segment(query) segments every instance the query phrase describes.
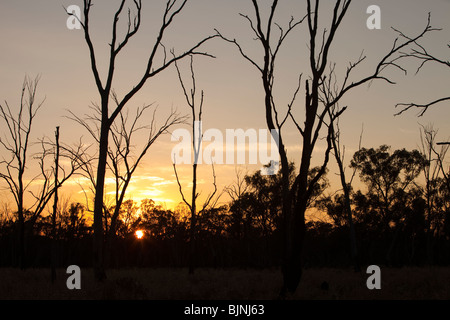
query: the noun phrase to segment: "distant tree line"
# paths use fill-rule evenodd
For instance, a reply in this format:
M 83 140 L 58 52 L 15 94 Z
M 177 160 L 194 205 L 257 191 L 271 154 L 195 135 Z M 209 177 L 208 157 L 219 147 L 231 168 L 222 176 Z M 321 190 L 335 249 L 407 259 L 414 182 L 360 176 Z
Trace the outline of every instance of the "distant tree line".
M 358 251 L 358 264 L 380 264 L 393 266 L 435 264 L 450 264 L 450 189 L 442 163 L 437 157 L 427 157 L 426 153 L 417 150 L 409 151 L 404 149 L 392 151 L 389 146 L 383 145 L 378 148 L 362 148 L 354 154 L 350 165 L 359 175 L 363 184 L 360 190 L 351 189 L 351 207 Z M 258 171 L 244 176 L 241 171 L 236 174 L 236 181 L 226 189 L 231 199 L 229 203 L 202 211 L 196 215 L 197 225 L 195 259 L 197 266 L 220 267 L 279 267 L 281 256 L 279 251 L 282 225 L 281 174 L 265 176 Z M 122 203 L 116 223 L 116 231 L 110 243 L 112 249 L 106 260 L 108 267 L 134 267 L 138 266 L 157 267 L 187 267 L 190 260 L 190 225 L 192 216 L 187 205 L 181 203 L 173 210 L 165 209 L 150 199 L 145 199 L 138 203 L 129 199 Z M 305 240 L 308 244 L 304 254 L 304 266 L 351 266 L 349 227 L 343 192 L 328 193 L 329 183 L 325 174 L 317 184 L 308 206 L 310 211 L 317 211 L 316 215 L 324 218 L 308 221 Z M 56 219 L 57 263 L 60 267 L 72 264 L 92 266 L 92 212 L 88 212 L 83 204 L 76 202 L 60 206 Z M 51 215 L 39 217 L 27 234 L 25 249 L 28 266 L 48 267 L 50 263 L 50 252 L 52 233 Z M 1 266 L 13 266 L 17 263 L 14 250 L 18 223 L 17 215 L 4 211 L 1 216 L 0 229 Z M 424 142 L 434 134 L 429 128 L 424 133 Z M 111 216 L 117 209 L 112 205 L 104 211 Z M 135 230 L 142 230 L 145 236 L 139 240 L 135 235 Z M 294 178 L 295 167 L 291 163 L 290 172 Z M 111 237 L 106 223 L 105 237 Z M 309 177 L 316 175 L 313 168 Z M 24 211 L 25 217 L 33 212 Z

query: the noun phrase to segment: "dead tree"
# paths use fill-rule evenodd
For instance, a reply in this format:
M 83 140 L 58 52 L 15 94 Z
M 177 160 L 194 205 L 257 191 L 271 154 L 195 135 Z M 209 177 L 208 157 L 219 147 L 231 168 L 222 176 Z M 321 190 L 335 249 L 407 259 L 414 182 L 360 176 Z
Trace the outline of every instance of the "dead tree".
M 36 221 L 41 215 L 57 189 L 61 187 L 79 168 L 77 162 L 72 159 L 71 154 L 82 154 L 84 149 L 81 144 L 74 147 L 65 147 L 63 152 L 58 156 L 69 159 L 70 165 L 69 169 L 61 166 L 49 168 L 45 160 L 55 155 L 55 143 L 44 138 L 38 140 L 41 150 L 33 155 L 32 159 L 36 161 L 39 168 L 38 173 L 32 179 L 27 178 L 30 157 L 29 152 L 31 131 L 33 122 L 44 101 L 37 103 L 36 94 L 39 77 L 32 80 L 25 76 L 18 113 L 15 115 L 6 101 L 4 105 L 0 105 L 0 117 L 5 123 L 6 132 L 4 137 L 0 138 L 0 144 L 8 154 L 8 158 L 3 157 L 1 161 L 0 178 L 7 183 L 8 189 L 13 196 L 17 209 L 18 252 L 17 261 L 20 268 L 25 268 L 25 236 L 27 231 L 31 231 Z M 55 170 L 61 170 L 63 176 L 57 181 L 53 181 L 52 177 Z M 30 194 L 31 200 L 28 204 L 24 204 L 26 191 Z M 39 189 L 33 189 L 32 185 L 36 180 L 40 180 Z
M 273 21 L 278 3 L 277 0 L 273 1 L 265 30 L 264 28 L 258 1 L 252 0 L 256 21 L 247 15 L 239 14 L 247 20 L 256 37 L 256 40 L 261 44 L 263 52 L 263 64 L 258 64 L 255 59 L 249 57 L 236 39 L 230 39 L 222 35 L 218 32 L 224 40 L 233 44 L 237 47 L 241 55 L 257 69 L 262 77 L 262 83 L 264 91 L 264 100 L 266 123 L 268 128 L 271 132 L 275 141 L 278 141 L 278 149 L 280 157 L 282 177 L 282 213 L 284 222 L 283 224 L 284 244 L 282 248 L 283 252 L 283 275 L 285 279 L 284 283 L 297 281 L 292 279 L 292 273 L 286 269 L 294 264 L 290 259 L 288 252 L 292 252 L 292 233 L 286 229 L 292 226 L 290 219 L 294 216 L 291 214 L 293 197 L 289 180 L 289 164 L 286 150 L 283 142 L 282 129 L 283 126 L 289 118 L 291 109 L 300 88 L 301 74 L 299 77 L 299 84 L 294 94 L 287 113 L 280 118 L 275 103 L 273 92 L 275 64 L 280 48 L 287 37 L 296 27 L 302 23 L 305 18 L 295 21 L 293 16 L 289 22 L 286 31 L 278 24 Z M 275 41 L 275 46 L 273 45 L 272 30 L 276 26 L 280 32 Z
M 344 163 L 345 151 L 345 146 L 341 146 L 339 119 L 338 119 L 331 127 L 331 139 L 333 147 L 333 153 L 338 167 L 341 185 L 344 195 L 344 209 L 346 213 L 350 234 L 350 240 L 351 256 L 352 262 L 355 272 L 359 272 L 360 270 L 356 240 L 356 236 L 351 205 L 351 198 L 350 194 L 352 189 L 351 185 L 356 172 L 355 168 L 348 182 L 346 178 Z M 336 112 L 340 112 L 340 107 L 337 105 L 329 110 L 330 119 Z M 361 149 L 362 131 L 361 133 L 359 143 L 359 149 Z
M 58 195 L 58 184 L 59 162 L 59 152 L 60 148 L 59 143 L 59 126 L 57 126 L 55 133 L 55 145 L 56 143 L 55 150 L 54 183 L 55 187 L 54 196 L 53 210 L 52 215 L 52 231 L 51 264 L 51 280 L 53 284 L 56 279 L 56 240 L 57 242 L 56 235 L 57 235 L 56 228 L 56 217 L 57 213 Z
M 109 148 L 108 154 L 109 158 L 110 168 L 115 180 L 115 206 L 109 230 L 109 238 L 111 239 L 115 236 L 117 221 L 119 217 L 120 208 L 124 200 L 127 188 L 135 171 L 151 146 L 162 134 L 168 133 L 169 127 L 185 122 L 185 117 L 181 116 L 176 112 L 172 111 L 161 126 L 157 127 L 155 122 L 157 109 L 155 108 L 149 125 L 145 126 L 139 124 L 140 119 L 144 113 L 151 105 L 145 105 L 142 109 L 138 108 L 133 120 L 129 125 L 128 116 L 128 112 L 124 115 L 123 111 L 119 115 L 119 122 L 114 124 L 111 129 L 111 135 L 113 142 L 113 148 Z M 133 151 L 132 138 L 137 131 L 146 130 L 148 135 L 146 141 L 137 154 L 133 157 Z
M 217 192 L 216 177 L 214 169 L 214 165 L 212 162 L 213 180 L 214 191 L 209 194 L 206 199 L 201 210 L 197 211 L 197 199 L 200 193 L 197 190 L 197 167 L 199 160 L 199 156 L 201 152 L 202 142 L 202 119 L 204 96 L 203 89 L 201 92 L 199 106 L 196 102 L 196 84 L 193 63 L 193 57 L 191 54 L 190 59 L 190 68 L 192 83 L 192 87 L 189 93 L 188 92 L 182 78 L 179 66 L 175 61 L 175 64 L 181 86 L 187 103 L 191 110 L 192 120 L 192 148 L 194 152 L 194 159 L 192 167 L 192 190 L 190 202 L 185 198 L 176 168 L 176 160 L 174 157 L 173 167 L 177 182 L 179 187 L 179 191 L 185 204 L 189 207 L 191 215 L 189 248 L 190 252 L 189 257 L 189 274 L 193 274 L 195 269 L 196 251 L 197 221 L 197 216 L 207 209 Z M 217 203 L 217 200 L 212 203 Z
M 1 146 L 9 153 L 10 159 L 3 158 L 1 162 L 4 168 L 0 173 L 0 177 L 8 184 L 9 190 L 13 196 L 17 207 L 18 227 L 18 264 L 21 268 L 25 268 L 25 215 L 24 195 L 31 182 L 26 184 L 24 180 L 24 176 L 28 159 L 28 152 L 30 136 L 33 120 L 44 101 L 38 103 L 35 101 L 37 86 L 39 82 L 39 76 L 32 80 L 25 76 L 22 88 L 19 110 L 17 116 L 13 115 L 12 111 L 6 100 L 4 105 L 0 105 L 1 117 L 5 123 L 8 130 L 8 138 L 0 139 Z
M 372 73 L 365 77 L 352 80 L 352 71 L 365 60 L 366 56 L 362 56 L 355 62 L 351 63 L 339 85 L 333 69 L 327 70 L 329 54 L 337 32 L 351 4 L 350 0 L 335 0 L 330 26 L 319 31 L 319 0 L 307 2 L 307 12 L 305 18 L 295 21 L 292 17 L 286 30 L 273 21 L 278 2 L 277 0 L 272 1 L 268 19 L 264 28 L 259 6 L 257 0 L 252 0 L 255 15 L 254 19 L 241 14 L 248 22 L 263 50 L 263 64 L 258 64 L 255 59 L 248 56 L 238 42 L 221 35 L 223 39 L 236 45 L 241 55 L 253 65 L 261 74 L 265 97 L 265 106 L 266 122 L 269 129 L 277 129 L 279 136 L 278 148 L 280 156 L 283 185 L 283 230 L 284 237 L 282 271 L 284 280 L 279 297 L 283 298 L 295 292 L 301 277 L 302 262 L 301 258 L 305 232 L 305 212 L 315 186 L 326 171 L 329 155 L 333 147 L 331 136 L 334 121 L 344 112 L 345 107 L 328 119 L 329 110 L 339 103 L 343 96 L 353 89 L 376 79 L 384 80 L 392 84 L 395 83 L 381 74 L 386 67 L 395 67 L 405 71 L 397 62 L 402 57 L 397 55 L 400 51 L 432 30 L 428 22 L 425 29 L 417 36 L 398 43 L 398 37 L 394 42 L 392 47 L 380 61 L 376 64 Z M 309 39 L 309 51 L 310 77 L 305 84 L 305 118 L 302 126 L 293 115 L 293 106 L 301 84 L 301 77 L 297 88 L 285 114 L 281 115 L 274 100 L 273 87 L 276 57 L 287 35 L 306 18 L 307 20 Z M 302 143 L 299 171 L 292 185 L 289 185 L 287 154 L 282 137 L 282 127 L 290 117 L 301 137 Z M 325 131 L 326 147 L 323 161 L 313 177 L 309 177 L 312 154 L 322 131 Z M 272 29 L 275 25 L 280 33 L 273 38 Z M 333 84 L 333 90 L 327 90 L 328 84 Z
M 425 162 L 423 170 L 425 181 L 424 196 L 426 203 L 426 212 L 425 221 L 426 225 L 425 230 L 426 234 L 427 262 L 432 265 L 433 261 L 433 257 L 434 235 L 439 227 L 439 211 L 437 203 L 439 196 L 439 184 L 441 172 L 443 174 L 444 184 L 448 186 L 448 176 L 443 167 L 442 159 L 444 159 L 448 149 L 448 145 L 441 147 L 440 151 L 436 151 L 436 137 L 439 130 L 436 130 L 431 126 L 421 126 L 420 134 L 421 142 L 421 147 L 420 152 L 424 155 Z
M 91 37 L 90 22 L 90 11 L 93 5 L 91 0 L 84 0 L 83 13 L 83 19 L 80 23 L 84 32 L 85 40 L 89 50 L 92 73 L 100 96 L 101 118 L 99 146 L 94 205 L 94 232 L 93 261 L 95 278 L 100 281 L 106 278 L 103 255 L 104 237 L 104 231 L 102 220 L 106 166 L 108 155 L 108 147 L 109 135 L 112 124 L 123 108 L 136 93 L 140 91 L 146 82 L 171 66 L 175 61 L 180 60 L 189 55 L 201 55 L 213 57 L 205 52 L 198 51 L 199 47 L 217 35 L 207 36 L 182 54 L 174 55 L 172 59 L 167 60 L 165 48 L 162 42 L 165 33 L 176 17 L 185 7 L 187 0 L 168 0 L 163 13 L 161 25 L 148 58 L 146 67 L 142 75 L 127 93 L 121 98 L 117 98 L 116 106 L 110 107 L 110 100 L 115 70 L 116 58 L 129 41 L 139 30 L 141 23 L 142 0 L 133 0 L 133 7 L 137 10 L 133 20 L 131 16 L 131 9 L 128 9 L 127 19 L 128 17 L 127 29 L 122 41 L 118 41 L 118 22 L 124 9 L 126 0 L 122 0 L 114 16 L 112 26 L 112 33 L 106 79 L 102 81 L 97 64 L 98 57 L 95 52 Z M 157 66 L 157 57 L 162 48 L 162 62 Z
M 435 180 L 442 174 L 446 187 L 450 194 L 450 173 L 445 170 L 445 165 L 444 160 L 449 149 L 450 143 L 442 142 L 437 142 L 435 141 L 438 130 L 436 130 L 431 126 L 422 126 L 421 133 L 422 152 L 425 156 L 427 165 L 424 167 L 425 178 L 427 182 Z M 440 150 L 437 150 L 436 144 L 441 146 Z M 434 163 L 433 167 L 431 164 Z
M 133 117 L 129 117 L 129 110 L 123 110 L 119 113 L 118 117 L 111 127 L 110 132 L 112 143 L 109 144 L 108 151 L 107 168 L 115 182 L 114 197 L 112 206 L 106 205 L 106 200 L 104 200 L 103 207 L 103 213 L 105 228 L 107 231 L 107 245 L 106 256 L 110 256 L 112 248 L 112 242 L 116 235 L 117 223 L 119 218 L 121 206 L 124 201 L 128 186 L 131 182 L 133 175 L 150 148 L 157 139 L 168 131 L 172 126 L 185 122 L 185 117 L 179 115 L 176 111 L 172 110 L 163 123 L 159 127 L 156 123 L 156 114 L 157 108 L 154 108 L 151 119 L 143 121 L 143 117 L 148 115 L 145 113 L 152 107 L 152 103 L 136 109 L 136 113 Z M 100 133 L 99 129 L 101 121 L 101 111 L 98 105 L 94 105 L 92 109 L 94 113 L 81 118 L 69 111 L 71 115 L 70 119 L 74 120 L 84 127 L 98 144 Z M 91 184 L 91 191 L 95 192 L 95 181 L 93 172 L 92 163 L 86 161 L 86 159 L 82 159 L 84 176 L 90 180 Z M 138 132 L 147 136 L 145 143 L 136 151 L 133 142 Z M 108 219 L 109 207 L 113 207 L 112 215 Z M 117 97 L 113 92 L 113 100 L 118 103 Z

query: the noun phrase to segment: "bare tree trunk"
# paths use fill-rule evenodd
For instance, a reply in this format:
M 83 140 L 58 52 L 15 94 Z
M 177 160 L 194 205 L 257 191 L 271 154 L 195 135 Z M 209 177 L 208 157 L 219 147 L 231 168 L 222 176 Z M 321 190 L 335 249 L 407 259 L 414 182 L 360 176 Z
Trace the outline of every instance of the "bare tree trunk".
M 360 267 L 359 263 L 357 247 L 356 242 L 356 238 L 355 229 L 353 221 L 351 205 L 350 194 L 350 189 L 348 185 L 345 180 L 345 174 L 342 167 L 342 163 L 339 159 L 340 164 L 338 164 L 340 172 L 341 178 L 341 184 L 343 188 L 344 194 L 344 207 L 346 211 L 348 224 L 349 224 L 350 236 L 351 257 L 355 272 L 360 272 Z
M 308 142 L 308 135 L 305 135 L 303 140 L 302 159 L 299 172 L 295 182 L 290 191 L 293 196 L 294 206 L 288 214 L 285 233 L 286 240 L 285 244 L 286 255 L 284 265 L 282 269 L 283 275 L 283 283 L 280 295 L 283 298 L 294 293 L 299 285 L 302 274 L 302 256 L 304 240 L 306 231 L 305 220 L 305 214 L 308 203 L 308 174 L 310 166 L 310 157 L 312 150 L 311 146 Z
M 94 212 L 94 220 L 93 227 L 94 231 L 93 238 L 93 265 L 95 278 L 99 281 L 102 281 L 106 279 L 106 275 L 104 267 L 104 241 L 103 218 L 103 211 L 104 187 L 106 168 L 108 145 L 109 126 L 107 124 L 108 121 L 102 119 L 100 136 L 98 165 L 97 168 L 97 176 L 95 189 Z M 107 116 L 107 112 L 105 113 L 102 112 L 102 117 Z M 102 110 L 103 107 L 104 102 L 102 102 Z
M 23 270 L 26 269 L 26 265 L 25 242 L 25 223 L 23 210 L 23 206 L 22 205 L 18 212 L 18 245 L 17 260 L 19 268 Z
M 190 252 L 189 257 L 189 275 L 194 273 L 196 257 L 196 226 L 197 222 L 196 211 L 196 202 L 197 172 L 197 165 L 196 161 L 193 165 L 193 180 L 192 178 L 193 184 L 192 190 L 191 211 L 191 216 L 190 235 L 190 239 L 189 248 Z
M 188 202 L 184 196 L 176 169 L 176 160 L 173 164 L 174 171 L 179 188 L 179 191 L 185 204 L 189 207 L 191 214 L 189 249 L 189 263 L 188 270 L 189 274 L 193 274 L 195 269 L 195 263 L 197 258 L 196 254 L 197 226 L 198 215 L 205 211 L 209 207 L 210 203 L 217 191 L 216 178 L 214 170 L 214 166 L 212 163 L 213 173 L 213 179 L 214 191 L 208 196 L 203 205 L 201 210 L 197 213 L 196 201 L 199 195 L 197 191 L 197 167 L 201 153 L 202 141 L 203 136 L 202 131 L 202 119 L 204 96 L 203 90 L 201 90 L 199 106 L 196 103 L 196 83 L 193 62 L 193 57 L 191 54 L 190 59 L 190 70 L 192 82 L 192 87 L 189 94 L 182 79 L 182 78 L 179 66 L 175 60 L 175 65 L 178 75 L 179 81 L 183 91 L 187 104 L 191 108 L 192 120 L 192 148 L 194 152 L 194 160 L 192 168 L 193 171 L 192 180 L 193 187 L 192 188 L 191 203 Z M 215 202 L 211 205 L 214 206 Z M 196 109 L 198 106 L 198 112 Z
M 351 255 L 353 265 L 355 271 L 360 271 L 360 267 L 359 265 L 357 248 L 356 243 L 356 236 L 355 231 L 352 214 L 349 185 L 345 182 L 345 174 L 343 170 L 342 163 L 339 158 L 339 164 L 338 164 L 340 172 L 341 180 L 341 184 L 343 188 L 344 194 L 344 207 L 347 214 L 347 219 L 349 226 L 350 233 Z
M 445 156 L 448 150 L 448 143 L 436 143 L 442 145 L 440 151 L 435 149 L 436 139 L 438 131 L 433 128 L 433 126 L 422 126 L 420 133 L 422 146 L 420 151 L 424 156 L 426 161 L 423 170 L 426 183 L 425 191 L 426 205 L 425 233 L 426 237 L 426 248 L 427 264 L 433 264 L 433 251 L 435 239 L 434 235 L 439 224 L 434 224 L 433 221 L 435 219 L 436 211 L 435 205 L 436 189 L 439 187 L 436 185 L 441 172 L 447 187 L 449 186 L 448 181 L 448 176 L 445 172 L 442 160 Z
M 51 281 L 53 284 L 56 280 L 56 250 L 57 242 L 56 227 L 57 204 L 58 200 L 58 181 L 59 159 L 59 127 L 56 127 L 55 137 L 56 143 L 55 169 L 55 182 L 54 201 L 53 205 L 52 224 L 52 236 L 51 259 Z
M 347 219 L 349 226 L 350 236 L 350 240 L 351 258 L 352 262 L 355 272 L 359 272 L 360 270 L 357 247 L 356 242 L 356 237 L 352 213 L 350 196 L 350 192 L 351 182 L 347 183 L 345 173 L 343 162 L 343 157 L 345 156 L 341 153 L 340 142 L 340 131 L 339 126 L 340 125 L 336 124 L 336 131 L 333 124 L 331 128 L 331 140 L 332 140 L 335 158 L 338 166 L 340 178 L 341 185 L 343 189 L 344 195 L 344 209 L 347 214 Z M 359 147 L 361 148 L 361 142 L 362 134 L 361 132 Z M 349 180 L 352 181 L 353 177 Z

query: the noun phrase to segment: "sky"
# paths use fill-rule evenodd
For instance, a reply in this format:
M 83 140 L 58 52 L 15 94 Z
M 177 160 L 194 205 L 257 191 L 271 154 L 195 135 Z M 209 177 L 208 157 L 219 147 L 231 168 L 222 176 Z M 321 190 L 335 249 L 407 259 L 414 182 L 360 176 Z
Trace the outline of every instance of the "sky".
M 18 107 L 22 83 L 25 76 L 41 76 L 37 96 L 46 101 L 36 117 L 32 133 L 33 142 L 44 136 L 53 137 L 56 125 L 61 127 L 60 139 L 63 143 L 73 144 L 81 139 L 86 145 L 93 142 L 86 130 L 69 118 L 69 110 L 80 116 L 90 113 L 89 106 L 100 101 L 90 66 L 89 54 L 82 30 L 68 30 L 64 8 L 73 5 L 82 6 L 82 1 L 73 0 L 7 1 L 1 0 L 0 5 L 0 103 L 7 101 L 12 106 Z M 392 85 L 382 81 L 375 81 L 351 91 L 342 101 L 348 108 L 340 119 L 341 143 L 345 145 L 347 166 L 358 146 L 362 129 L 362 146 L 368 148 L 388 144 L 394 149 L 405 148 L 411 150 L 419 147 L 420 141 L 419 126 L 431 124 L 439 130 L 438 139 L 445 141 L 450 138 L 449 122 L 450 103 L 442 103 L 431 108 L 420 118 L 416 109 L 395 117 L 395 103 L 406 102 L 424 103 L 448 95 L 448 81 L 450 70 L 438 65 L 428 64 L 416 75 L 417 62 L 405 61 L 403 65 L 408 71 L 407 76 L 398 70 L 389 70 L 384 74 L 397 83 Z M 421 33 L 426 24 L 428 12 L 431 12 L 431 25 L 443 30 L 428 34 L 422 43 L 436 56 L 448 59 L 450 0 L 414 0 L 376 1 L 353 1 L 331 48 L 330 61 L 336 62 L 340 78 L 346 67 L 363 53 L 368 57 L 359 67 L 355 77 L 372 73 L 378 60 L 390 50 L 396 35 L 391 26 L 411 36 Z M 264 96 L 260 74 L 249 62 L 242 58 L 235 46 L 215 38 L 201 48 L 216 58 L 194 57 L 197 90 L 204 90 L 203 130 L 217 129 L 225 135 L 226 129 L 265 129 Z M 186 6 L 167 31 L 163 42 L 166 47 L 180 54 L 217 29 L 225 36 L 237 40 L 249 56 L 261 61 L 262 51 L 247 22 L 239 13 L 255 16 L 250 0 L 189 0 Z M 168 208 L 174 208 L 181 200 L 171 161 L 171 151 L 176 144 L 168 134 L 160 137 L 151 147 L 134 176 L 126 197 L 138 201 L 145 198 L 151 198 Z M 158 30 L 166 1 L 143 1 L 142 23 L 139 31 L 118 56 L 113 88 L 122 97 L 139 81 Z M 275 100 L 281 111 L 285 110 L 292 97 L 300 72 L 306 80 L 309 74 L 307 23 L 302 23 L 290 34 L 280 52 L 275 79 Z M 156 123 L 161 124 L 172 108 L 187 116 L 190 110 L 184 98 L 175 68 L 171 67 L 148 81 L 143 88 L 127 105 L 132 114 L 137 107 L 152 103 L 157 109 Z M 91 31 L 101 77 L 105 79 L 113 15 L 120 1 L 96 0 L 91 10 Z M 275 18 L 276 23 L 286 27 L 291 16 L 300 20 L 306 13 L 306 1 L 285 0 L 280 2 Z M 235 180 L 235 173 L 238 169 L 251 173 L 262 165 L 217 165 L 215 169 L 219 193 Z M 289 159 L 297 163 L 301 150 L 301 138 L 291 122 L 283 132 Z M 212 189 L 212 167 L 203 163 L 198 168 L 199 175 L 200 203 Z M 75 201 L 85 201 L 80 185 L 89 188 L 87 181 L 79 176 L 67 183 L 62 192 L 67 197 Z M 378 5 L 381 10 L 381 29 L 369 30 L 365 23 L 370 16 L 365 10 L 371 5 Z M 180 182 L 186 195 L 190 194 L 192 166 L 188 165 L 177 165 Z M 330 191 L 339 187 L 336 166 L 331 158 L 328 175 L 331 185 Z M 321 1 L 321 27 L 327 26 L 331 1 Z M 297 121 L 302 122 L 304 100 L 300 94 L 293 108 Z M 323 156 L 324 144 L 319 143 L 313 156 L 312 164 L 319 164 Z M 36 169 L 36 162 L 30 161 L 26 179 L 31 179 Z M 185 79 L 189 79 L 188 60 L 180 64 Z M 0 194 L 14 208 L 7 190 L 2 188 Z M 271 1 L 259 1 L 261 7 L 266 14 Z M 137 151 L 145 138 L 143 134 L 134 141 Z M 107 181 L 107 192 L 111 193 L 112 179 Z M 6 132 L 2 122 L 0 133 L 4 138 Z M 4 149 L 0 149 L 0 157 L 8 157 Z M 31 187 L 39 189 L 39 180 Z M 172 128 L 189 128 L 187 124 Z M 225 202 L 229 199 L 224 195 L 220 201 Z M 304 92 L 304 82 L 299 92 Z M 34 145 L 34 153 L 39 147 Z

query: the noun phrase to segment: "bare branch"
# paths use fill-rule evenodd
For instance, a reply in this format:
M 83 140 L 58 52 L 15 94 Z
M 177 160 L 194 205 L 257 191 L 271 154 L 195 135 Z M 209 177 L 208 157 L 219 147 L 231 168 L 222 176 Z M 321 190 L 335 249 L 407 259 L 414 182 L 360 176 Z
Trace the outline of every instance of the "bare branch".
M 21 93 L 20 104 L 17 115 L 14 115 L 8 103 L 5 101 L 5 107 L 0 104 L 0 117 L 5 123 L 8 130 L 9 137 L 5 139 L 0 139 L 0 144 L 10 155 L 10 159 L 0 161 L 0 165 L 4 165 L 4 171 L 0 173 L 0 178 L 4 180 L 8 185 L 9 190 L 13 196 L 16 202 L 19 220 L 23 220 L 24 204 L 24 194 L 33 179 L 25 185 L 24 176 L 27 167 L 29 142 L 33 121 L 37 113 L 44 103 L 45 99 L 36 104 L 36 93 L 40 77 L 38 76 L 33 80 L 26 76 L 23 81 Z
M 185 204 L 188 206 L 191 211 L 192 209 L 192 208 L 190 204 L 186 199 L 182 190 L 182 187 L 177 173 L 175 161 L 173 164 L 173 167 L 176 179 L 179 187 L 179 191 Z
M 385 69 L 390 66 L 397 68 L 406 73 L 406 70 L 396 62 L 405 57 L 404 53 L 396 57 L 395 55 L 402 52 L 402 49 L 407 47 L 415 43 L 427 33 L 439 29 L 432 28 L 430 24 L 430 15 L 428 15 L 427 25 L 426 26 L 421 33 L 414 37 L 408 37 L 399 31 L 394 29 L 399 35 L 394 41 L 391 49 L 379 62 L 375 68 L 375 71 L 370 75 L 349 84 L 348 81 L 351 71 L 365 59 L 362 55 L 355 63 L 351 63 L 349 68 L 347 70 L 345 78 L 339 92 L 335 94 L 335 98 L 329 103 L 332 105 L 338 102 L 342 97 L 346 93 L 352 89 L 370 81 L 377 79 L 381 79 L 391 84 L 395 83 L 388 78 L 380 74 Z M 400 38 L 407 39 L 403 43 L 399 43 Z
M 244 52 L 242 48 L 236 40 L 236 39 L 231 40 L 222 35 L 216 28 L 215 30 L 220 37 L 224 40 L 233 44 L 237 47 L 241 55 L 248 61 L 253 65 L 261 72 L 263 72 L 263 69 L 252 59 Z
M 217 191 L 216 176 L 214 168 L 214 164 L 212 162 L 212 169 L 213 181 L 214 191 L 210 193 L 203 205 L 201 212 L 205 210 L 210 204 L 210 203 Z M 216 199 L 215 204 L 217 201 Z
M 412 38 L 405 35 L 401 32 L 395 29 L 394 30 L 400 34 L 400 36 L 408 40 L 408 42 L 414 45 L 416 47 L 411 48 L 411 51 L 407 53 L 403 52 L 401 58 L 407 58 L 411 57 L 417 59 L 421 62 L 419 66 L 416 71 L 416 75 L 420 71 L 427 62 L 432 62 L 441 64 L 445 66 L 450 67 L 450 61 L 441 59 L 429 53 L 423 45 L 419 44 L 418 39 L 419 41 L 420 37 Z M 418 114 L 419 117 L 423 116 L 429 107 L 444 101 L 450 100 L 450 97 L 442 97 L 444 98 L 437 99 L 431 102 L 425 104 L 409 103 L 399 103 L 394 106 L 397 107 L 402 107 L 400 111 L 395 114 L 395 116 L 399 115 L 407 111 L 412 108 L 422 109 Z M 428 18 L 427 31 L 440 31 L 441 29 L 436 28 L 432 28 L 430 24 L 430 14 L 428 14 Z M 450 48 L 450 45 L 447 46 Z
M 422 109 L 418 114 L 419 117 L 424 115 L 424 114 L 428 109 L 431 106 L 444 101 L 450 100 L 450 97 L 444 97 L 431 102 L 426 104 L 406 103 L 399 103 L 395 105 L 396 109 L 398 107 L 403 107 L 398 113 L 394 114 L 395 116 L 400 115 L 405 112 L 412 108 L 417 108 Z

